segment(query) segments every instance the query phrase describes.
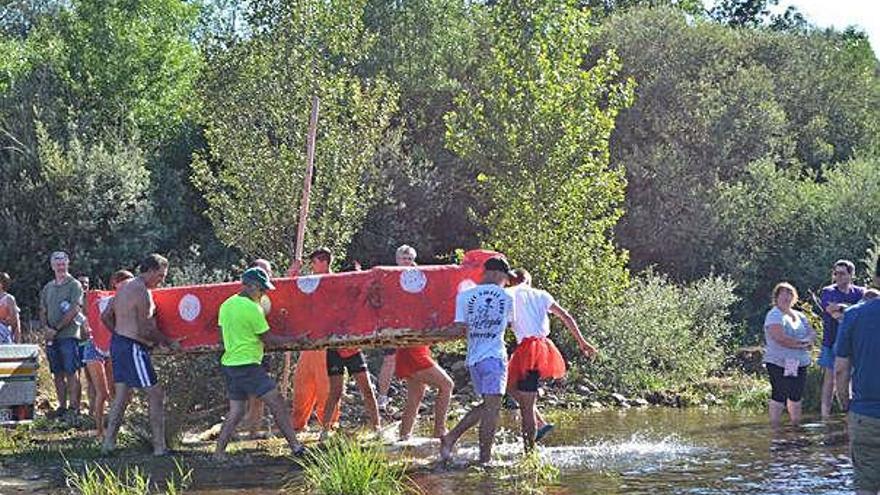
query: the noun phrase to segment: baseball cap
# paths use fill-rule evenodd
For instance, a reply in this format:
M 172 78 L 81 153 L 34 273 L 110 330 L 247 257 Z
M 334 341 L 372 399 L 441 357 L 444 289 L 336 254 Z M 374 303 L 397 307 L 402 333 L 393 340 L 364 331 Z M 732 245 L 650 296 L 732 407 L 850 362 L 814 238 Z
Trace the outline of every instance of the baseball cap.
M 69 260 L 69 257 L 66 252 L 62 251 L 54 251 L 50 256 L 50 261 L 59 260 Z
M 517 276 L 511 269 L 506 259 L 499 257 L 492 257 L 485 261 L 484 266 L 485 271 L 497 271 L 502 272 L 509 277 L 513 278 Z
M 253 267 L 248 269 L 242 274 L 241 279 L 242 283 L 247 284 L 254 284 L 265 290 L 274 290 L 275 286 L 271 282 L 266 272 L 261 268 L 257 267 Z

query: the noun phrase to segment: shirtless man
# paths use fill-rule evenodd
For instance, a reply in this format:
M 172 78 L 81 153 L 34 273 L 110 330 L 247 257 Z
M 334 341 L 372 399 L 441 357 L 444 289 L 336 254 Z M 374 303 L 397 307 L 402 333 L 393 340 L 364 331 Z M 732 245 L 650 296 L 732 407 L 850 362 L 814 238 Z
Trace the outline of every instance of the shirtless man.
M 158 383 L 150 358 L 150 350 L 157 345 L 170 347 L 173 351 L 180 350 L 179 342 L 170 339 L 157 330 L 155 316 L 155 305 L 150 291 L 164 282 L 168 268 L 168 260 L 157 254 L 150 254 L 140 263 L 140 274 L 120 289 L 101 316 L 102 322 L 112 332 L 111 355 L 115 385 L 115 396 L 109 415 L 109 422 L 101 453 L 108 453 L 115 449 L 117 435 L 127 406 L 131 396 L 131 388 L 142 388 L 147 392 L 154 456 L 164 456 L 169 454 L 165 440 L 164 391 Z

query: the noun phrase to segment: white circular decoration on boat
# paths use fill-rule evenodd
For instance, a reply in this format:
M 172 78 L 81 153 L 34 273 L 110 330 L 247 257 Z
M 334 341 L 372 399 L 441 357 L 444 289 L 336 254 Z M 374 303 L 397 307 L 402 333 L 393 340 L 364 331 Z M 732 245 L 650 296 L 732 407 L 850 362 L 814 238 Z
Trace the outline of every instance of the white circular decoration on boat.
M 472 288 L 476 286 L 477 284 L 473 280 L 469 279 L 464 279 L 466 280 L 461 281 L 458 286 L 458 293 L 463 292 Z
M 192 294 L 187 294 L 181 298 L 178 307 L 180 317 L 185 321 L 190 322 L 194 321 L 199 315 L 201 311 L 201 303 L 198 297 Z
M 260 300 L 260 305 L 263 311 L 264 315 L 268 315 L 270 313 L 272 305 L 271 300 L 266 294 L 263 294 Z
M 103 313 L 106 309 L 113 298 L 113 296 L 104 296 L 99 299 L 98 304 L 99 313 Z
M 419 293 L 424 289 L 427 283 L 427 278 L 424 273 L 417 269 L 407 269 L 400 274 L 400 285 L 403 290 L 409 293 Z
M 297 278 L 297 286 L 302 292 L 306 294 L 310 294 L 314 293 L 317 289 L 320 283 L 320 277 L 316 276 L 303 276 Z

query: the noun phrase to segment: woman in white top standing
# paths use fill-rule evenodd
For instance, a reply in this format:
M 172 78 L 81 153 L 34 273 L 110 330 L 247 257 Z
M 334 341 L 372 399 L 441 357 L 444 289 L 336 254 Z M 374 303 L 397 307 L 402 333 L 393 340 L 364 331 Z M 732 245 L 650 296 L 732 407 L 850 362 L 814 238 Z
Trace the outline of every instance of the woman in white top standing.
M 784 282 L 776 285 L 773 291 L 773 306 L 766 315 L 764 326 L 766 345 L 764 360 L 771 384 L 771 398 L 769 402 L 769 413 L 771 425 L 777 428 L 780 424 L 783 411 L 787 408 L 792 425 L 797 425 L 801 418 L 801 402 L 805 385 L 806 371 L 811 361 L 809 351 L 815 341 L 816 335 L 804 314 L 792 308 L 798 299 L 798 292 L 791 284 Z
M 525 269 L 518 269 L 513 271 L 516 276 L 511 282 L 512 286 L 508 291 L 513 299 L 514 309 L 513 329 L 517 340 L 517 347 L 509 360 L 507 391 L 520 405 L 524 446 L 527 452 L 533 448 L 535 443 L 548 433 L 554 426 L 545 422 L 539 412 L 536 404 L 539 380 L 563 378 L 567 369 L 564 359 L 549 337 L 550 329 L 549 314 L 553 314 L 560 318 L 575 339 L 583 353 L 589 358 L 597 352 L 583 337 L 574 318 L 546 291 L 532 288 L 530 275 Z

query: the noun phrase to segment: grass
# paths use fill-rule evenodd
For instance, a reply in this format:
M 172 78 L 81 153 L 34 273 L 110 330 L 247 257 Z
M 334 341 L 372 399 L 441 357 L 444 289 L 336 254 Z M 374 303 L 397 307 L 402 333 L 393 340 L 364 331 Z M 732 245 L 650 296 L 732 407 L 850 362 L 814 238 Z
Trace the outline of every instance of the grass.
M 152 481 L 150 476 L 141 470 L 139 466 L 127 467 L 121 472 L 115 471 L 106 465 L 97 463 L 87 463 L 82 471 L 77 470 L 67 463 L 65 469 L 67 486 L 79 495 L 144 495 L 150 493 L 156 493 L 166 495 L 179 495 L 191 484 L 192 470 L 185 468 L 175 460 L 175 472 L 160 484 Z
M 521 458 L 514 464 L 504 467 L 501 475 L 501 479 L 512 485 L 513 492 L 519 494 L 543 494 L 548 486 L 557 483 L 560 475 L 559 469 L 542 459 L 535 449 Z
M 298 479 L 290 481 L 285 485 L 285 493 L 317 493 L 327 495 L 391 495 L 411 493 L 418 493 L 417 488 L 405 474 L 406 466 L 390 460 L 380 445 L 347 438 L 337 434 L 320 447 L 309 451 L 301 463 L 303 468 L 301 481 Z

